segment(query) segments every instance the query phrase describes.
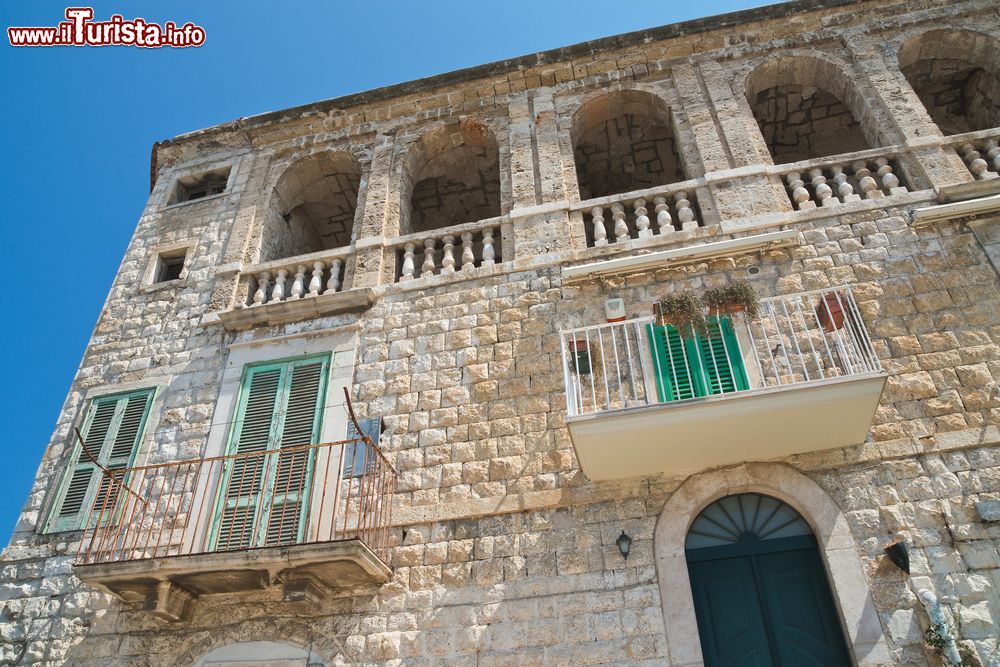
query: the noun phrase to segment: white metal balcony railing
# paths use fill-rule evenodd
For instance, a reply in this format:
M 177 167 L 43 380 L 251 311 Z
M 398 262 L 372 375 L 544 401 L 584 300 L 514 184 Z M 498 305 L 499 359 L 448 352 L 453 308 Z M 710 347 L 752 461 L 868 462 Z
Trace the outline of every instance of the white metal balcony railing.
M 710 316 L 707 334 L 682 336 L 673 326 L 657 326 L 651 317 L 579 328 L 560 332 L 569 418 L 672 402 L 696 401 L 713 396 L 881 373 L 882 368 L 849 287 L 840 287 L 760 300 L 759 316 L 750 320 L 742 313 Z

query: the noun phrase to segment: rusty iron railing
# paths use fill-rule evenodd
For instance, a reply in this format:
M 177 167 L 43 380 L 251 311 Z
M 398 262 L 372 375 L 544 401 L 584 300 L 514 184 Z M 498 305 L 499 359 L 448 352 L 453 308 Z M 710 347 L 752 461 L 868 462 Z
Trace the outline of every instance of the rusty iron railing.
M 107 470 L 104 475 L 83 534 L 77 558 L 77 564 L 103 563 L 359 539 L 386 563 L 396 472 L 377 446 L 366 438 L 135 467 Z

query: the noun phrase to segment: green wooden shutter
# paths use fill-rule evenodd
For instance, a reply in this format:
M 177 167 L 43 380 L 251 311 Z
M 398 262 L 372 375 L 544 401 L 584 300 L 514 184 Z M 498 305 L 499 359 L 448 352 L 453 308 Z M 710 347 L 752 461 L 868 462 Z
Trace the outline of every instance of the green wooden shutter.
M 306 497 L 314 454 L 314 449 L 277 454 L 237 457 L 225 465 L 222 478 L 222 496 L 217 510 L 215 548 L 221 550 L 244 549 L 253 546 L 290 543 L 297 541 L 302 534 L 307 506 Z M 235 421 L 227 454 L 248 454 L 315 443 L 319 434 L 329 357 L 313 358 L 248 367 L 244 375 Z
M 97 459 L 99 463 L 112 471 L 123 471 L 132 465 L 142 438 L 155 390 L 145 389 L 137 391 L 91 399 L 81 432 L 89 450 Z M 104 510 L 101 521 L 106 522 L 115 516 L 116 506 L 121 496 L 121 487 L 112 483 L 83 451 L 78 441 L 47 527 L 48 531 L 74 530 L 82 527 L 92 506 L 96 511 L 91 520 L 97 521 L 97 514 Z M 120 481 L 128 483 L 123 473 L 116 473 Z
M 704 372 L 699 374 L 697 395 L 702 396 L 728 393 L 745 390 L 749 388 L 743 360 L 739 352 L 739 347 L 730 318 L 724 316 L 708 318 L 708 334 L 697 336 L 691 349 L 693 363 L 698 364 Z
M 679 330 L 672 325 L 660 326 L 648 325 L 648 334 L 654 357 L 654 373 L 657 379 L 658 397 L 661 402 L 675 401 L 697 397 L 748 389 L 749 385 L 735 333 L 729 317 L 713 317 L 708 319 L 708 331 L 706 335 L 681 336 Z
M 242 455 L 265 451 L 271 448 L 282 375 L 281 367 L 265 366 L 248 368 L 244 375 L 235 421 L 227 454 Z M 240 456 L 227 463 L 223 472 L 224 501 L 220 510 L 216 548 L 223 550 L 245 548 L 251 544 L 266 467 L 262 456 Z
M 658 386 L 658 397 L 661 402 L 682 400 L 692 398 L 696 395 L 694 383 L 697 379 L 697 367 L 686 362 L 690 354 L 685 349 L 691 345 L 689 340 L 681 336 L 677 328 L 672 325 L 658 326 L 649 324 L 647 331 L 654 357 L 653 364 Z
M 268 521 L 265 545 L 297 543 L 301 541 L 305 525 L 306 511 L 308 507 L 306 496 L 309 492 L 312 464 L 315 458 L 315 449 L 281 452 L 278 456 L 277 467 Z M 287 403 L 279 445 L 281 449 L 317 443 L 321 414 L 320 391 L 324 384 L 326 364 L 322 361 L 291 366 Z

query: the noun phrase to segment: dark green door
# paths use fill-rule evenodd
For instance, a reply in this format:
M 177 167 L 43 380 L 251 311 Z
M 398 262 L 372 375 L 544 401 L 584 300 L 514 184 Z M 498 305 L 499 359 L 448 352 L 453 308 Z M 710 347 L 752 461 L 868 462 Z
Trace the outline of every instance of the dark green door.
M 706 666 L 785 667 L 813 666 L 838 667 L 851 665 L 817 544 L 809 526 L 795 510 L 775 499 L 758 494 L 743 494 L 724 498 L 705 509 L 692 525 L 687 542 L 687 559 L 704 658 Z
M 749 667 L 768 667 L 773 664 L 763 614 L 755 584 L 752 564 L 748 558 L 739 557 L 688 563 L 702 646 L 706 665 L 737 665 Z

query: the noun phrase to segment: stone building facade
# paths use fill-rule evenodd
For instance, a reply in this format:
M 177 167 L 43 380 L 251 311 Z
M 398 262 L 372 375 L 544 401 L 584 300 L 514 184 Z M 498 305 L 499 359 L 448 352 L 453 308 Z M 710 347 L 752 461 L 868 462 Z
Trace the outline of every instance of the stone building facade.
M 732 621 L 713 616 L 711 567 L 695 527 L 744 500 L 789 517 L 786 539 L 808 542 L 831 613 L 818 623 L 831 645 L 820 665 L 1000 665 L 1000 202 L 1000 9 L 990 0 L 823 1 L 789 3 L 628 34 L 219 125 L 156 145 L 151 194 L 105 304 L 0 569 L 0 659 L 4 664 L 553 665 L 695 665 L 723 661 Z M 681 361 L 741 367 L 707 374 L 708 389 L 677 396 L 676 357 L 658 356 L 653 304 L 669 296 L 699 294 L 742 278 L 762 297 L 760 314 L 723 315 L 699 340 L 731 347 Z M 764 599 L 759 664 L 797 664 L 780 613 L 816 610 Z M 273 380 L 273 395 L 259 448 L 250 447 L 255 396 Z M 242 488 L 248 460 L 268 470 L 258 487 Z M 894 563 L 886 547 L 896 540 L 908 550 L 909 574 Z M 220 506 L 199 535 L 198 497 Z M 235 538 L 239 511 L 266 517 Z M 373 440 L 332 445 L 359 429 Z M 753 517 L 740 535 L 766 536 Z M 259 453 L 299 445 L 302 456 Z M 302 404 L 310 420 L 293 433 Z M 359 424 L 349 420 L 345 387 Z

